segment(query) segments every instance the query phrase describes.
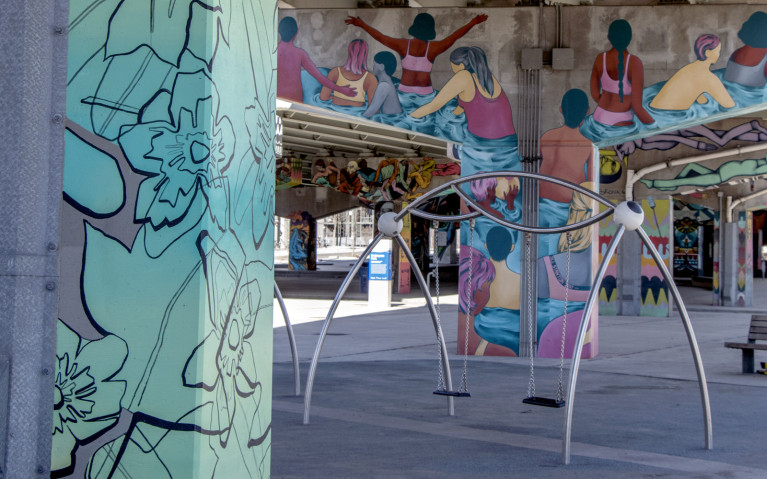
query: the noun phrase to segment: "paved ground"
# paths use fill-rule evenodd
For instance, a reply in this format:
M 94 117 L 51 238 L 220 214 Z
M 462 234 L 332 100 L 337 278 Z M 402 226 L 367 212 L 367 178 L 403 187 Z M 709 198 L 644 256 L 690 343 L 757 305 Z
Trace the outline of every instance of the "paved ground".
M 310 425 L 302 425 L 303 398 L 294 396 L 293 370 L 284 321 L 277 308 L 274 317 L 274 370 L 272 478 L 465 478 L 469 477 L 562 478 L 767 478 L 767 376 L 740 374 L 740 351 L 723 348 L 723 341 L 744 340 L 751 312 L 767 312 L 767 280 L 755 279 L 755 307 L 744 310 L 711 307 L 711 291 L 684 287 L 682 292 L 693 322 L 707 376 L 713 422 L 713 450 L 705 450 L 701 401 L 695 370 L 683 326 L 676 313 L 670 318 L 600 317 L 600 355 L 595 359 L 582 362 L 575 396 L 571 465 L 561 465 L 563 410 L 523 405 L 530 367 L 524 358 L 468 358 L 470 398 L 456 399 L 456 416 L 447 416 L 444 398 L 431 394 L 437 383 L 437 352 L 432 326 L 422 298 L 416 294 L 395 297 L 391 310 L 370 311 L 356 283 L 339 308 L 324 345 L 314 387 Z M 323 280 L 277 274 L 294 327 L 301 364 L 301 389 L 305 386 L 306 374 L 325 315 L 342 276 L 332 274 L 336 264 L 326 266 Z M 559 360 L 537 359 L 536 388 L 541 395 L 555 395 Z M 457 298 L 454 285 L 443 285 L 442 314 L 446 338 L 455 338 Z M 462 356 L 450 354 L 454 379 L 461 377 Z M 757 361 L 767 361 L 767 353 L 757 352 Z M 456 351 L 455 340 L 448 344 L 449 351 Z

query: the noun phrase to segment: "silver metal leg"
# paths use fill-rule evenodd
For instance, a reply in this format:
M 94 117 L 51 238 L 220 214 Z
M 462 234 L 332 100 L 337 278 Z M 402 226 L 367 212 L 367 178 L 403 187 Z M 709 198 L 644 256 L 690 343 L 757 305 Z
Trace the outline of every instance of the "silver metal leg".
M 709 450 L 713 448 L 712 424 L 711 417 L 710 404 L 705 373 L 698 345 L 689 316 L 678 289 L 675 284 L 665 264 L 646 233 L 640 228 L 636 230 L 643 242 L 647 247 L 656 263 L 661 270 L 667 285 L 677 303 L 680 315 L 685 328 L 695 364 L 699 385 L 703 411 L 705 439 L 705 448 Z
M 427 302 L 427 304 L 438 339 L 442 358 L 443 372 L 445 380 L 445 387 L 452 392 L 453 389 L 450 365 L 443 333 L 440 322 L 437 319 L 437 315 L 436 310 L 430 295 L 430 291 L 418 266 L 410 250 L 404 240 L 400 235 L 396 235 L 395 238 L 408 260 L 412 267 L 411 269 L 414 273 L 420 288 Z M 454 396 L 446 396 L 449 416 L 454 416 Z
M 320 353 L 331 322 L 339 304 L 354 277 L 363 263 L 375 246 L 384 236 L 379 233 L 361 255 L 355 263 L 350 271 L 347 275 L 338 291 L 329 310 L 320 333 L 307 378 L 304 396 L 304 409 L 303 424 L 309 424 L 310 407 L 314 381 Z
M 611 242 L 605 255 L 601 262 L 596 276 L 592 284 L 581 321 L 576 342 L 573 350 L 569 381 L 567 392 L 563 429 L 562 462 L 566 465 L 570 463 L 570 449 L 572 422 L 573 405 L 575 389 L 586 330 L 595 304 L 598 297 L 598 293 L 608 265 L 611 259 L 614 255 L 618 244 L 625 231 L 625 226 L 620 226 Z
M 292 326 L 289 317 L 282 295 L 276 282 L 274 284 L 274 294 L 277 299 L 283 315 L 285 322 L 291 350 L 294 371 L 295 393 L 296 396 L 301 396 L 300 375 L 299 362 L 297 352 L 297 348 Z

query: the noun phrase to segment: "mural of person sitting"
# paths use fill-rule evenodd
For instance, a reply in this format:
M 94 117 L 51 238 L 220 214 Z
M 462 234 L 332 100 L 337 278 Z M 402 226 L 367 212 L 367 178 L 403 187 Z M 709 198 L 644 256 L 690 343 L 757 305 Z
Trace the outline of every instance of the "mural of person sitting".
M 312 179 L 312 183 L 319 185 L 331 187 L 337 186 L 339 170 L 332 161 L 329 161 L 326 166 L 325 160 L 319 159 L 314 164 L 315 173 Z
M 414 38 L 408 39 L 392 38 L 378 31 L 366 23 L 359 17 L 348 17 L 346 23 L 363 29 L 377 41 L 399 54 L 402 59 L 402 76 L 398 90 L 404 93 L 414 93 L 422 95 L 432 94 L 431 71 L 436 57 L 446 51 L 459 39 L 475 26 L 487 20 L 487 15 L 479 15 L 444 39 L 435 41 L 436 35 L 435 24 L 433 16 L 427 13 L 419 13 L 415 18 L 408 32 Z
M 366 70 L 367 66 L 368 47 L 366 41 L 356 38 L 349 43 L 347 60 L 345 64 L 331 69 L 327 78 L 339 86 L 350 86 L 356 90 L 355 95 L 347 95 L 323 85 L 319 98 L 324 101 L 332 100 L 334 104 L 341 106 L 355 106 L 360 107 L 371 101 L 378 85 L 376 77 Z
M 764 87 L 767 83 L 767 13 L 759 11 L 752 14 L 742 26 L 737 36 L 745 45 L 733 52 L 729 59 L 724 78 L 725 80 L 749 87 Z
M 380 185 L 381 194 L 386 201 L 393 199 L 393 192 L 398 193 L 397 197 L 406 194 L 406 191 L 401 188 L 401 184 L 404 188 L 406 184 L 404 180 L 407 174 L 407 164 L 400 165 L 399 160 L 391 158 L 386 158 L 379 163 L 373 183 Z
M 643 86 L 643 66 L 640 59 L 628 53 L 627 49 L 632 37 L 631 27 L 626 20 L 620 19 L 612 22 L 608 30 L 608 38 L 613 48 L 606 52 L 600 53 L 595 60 L 592 70 L 591 79 L 591 95 L 598 105 L 593 115 L 593 119 L 602 124 L 610 126 L 628 126 L 633 124 L 634 113 L 644 125 L 654 123 L 653 117 L 642 107 Z
M 486 234 L 485 243 L 495 275 L 489 286 L 489 297 L 484 307 L 474 312 L 474 330 L 482 338 L 492 343 L 507 347 L 516 353 L 519 346 L 519 317 L 521 277 L 518 273 L 510 269 L 507 263 L 508 258 L 515 246 L 514 241 L 517 232 L 500 226 L 494 226 Z
M 579 129 L 589 110 L 589 98 L 583 90 L 573 89 L 563 94 L 560 109 L 565 121 L 565 125 L 548 131 L 541 136 L 541 159 L 539 173 L 559 178 L 584 186 L 593 185 L 589 180 L 589 169 L 594 157 L 594 146 L 589 139 L 582 135 Z M 548 181 L 540 181 L 539 186 L 540 206 L 539 225 L 543 227 L 563 226 L 567 223 L 568 211 L 572 206 L 574 192 L 569 188 L 557 185 Z M 552 235 L 541 235 L 539 243 L 539 256 L 548 256 L 557 252 L 557 238 Z
M 283 99 L 298 102 L 303 102 L 303 88 L 301 80 L 301 70 L 304 69 L 325 87 L 351 97 L 357 94 L 356 90 L 349 86 L 338 85 L 327 78 L 318 70 L 306 51 L 295 46 L 293 42 L 298 32 L 298 26 L 296 20 L 292 17 L 284 17 L 279 23 L 278 30 L 280 41 L 277 48 L 278 61 L 277 76 L 277 96 Z
M 697 60 L 683 67 L 666 82 L 650 104 L 651 108 L 670 110 L 688 110 L 696 101 L 701 104 L 708 102 L 705 93 L 709 95 L 724 108 L 731 108 L 736 105 L 732 98 L 721 81 L 710 69 L 719 59 L 722 46 L 718 36 L 711 34 L 704 34 L 697 38 L 694 45 L 694 49 Z
M 377 87 L 367 109 L 362 115 L 368 118 L 372 117 L 379 112 L 386 115 L 398 114 L 402 112 L 402 108 L 391 75 L 394 74 L 397 65 L 395 56 L 391 52 L 385 51 L 377 53 L 374 57 L 374 62 L 373 71 L 377 78 L 378 82 Z
M 507 96 L 500 84 L 490 71 L 484 51 L 478 47 L 459 47 L 451 52 L 450 61 L 454 74 L 433 100 L 411 113 L 413 118 L 421 118 L 437 111 L 457 96 L 459 107 L 452 112 L 457 115 L 465 113 L 469 132 L 481 139 L 499 139 L 516 134 L 512 119 L 511 107 Z

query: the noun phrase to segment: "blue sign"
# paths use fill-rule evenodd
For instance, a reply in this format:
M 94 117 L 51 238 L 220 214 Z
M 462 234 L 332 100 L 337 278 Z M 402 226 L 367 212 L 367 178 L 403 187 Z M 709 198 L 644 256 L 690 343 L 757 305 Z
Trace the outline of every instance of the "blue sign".
M 383 280 L 387 281 L 392 280 L 391 255 L 391 252 L 386 251 L 384 252 L 372 252 L 369 256 L 369 261 L 368 280 Z

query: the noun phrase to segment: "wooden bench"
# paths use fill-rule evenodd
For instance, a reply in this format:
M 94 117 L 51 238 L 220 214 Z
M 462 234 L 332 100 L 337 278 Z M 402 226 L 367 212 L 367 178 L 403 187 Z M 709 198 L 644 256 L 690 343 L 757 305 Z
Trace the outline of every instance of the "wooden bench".
M 728 348 L 738 349 L 742 349 L 742 373 L 755 373 L 754 362 L 754 350 L 767 350 L 767 315 L 752 315 L 749 330 L 747 342 L 743 343 L 737 342 L 725 342 L 724 346 Z

